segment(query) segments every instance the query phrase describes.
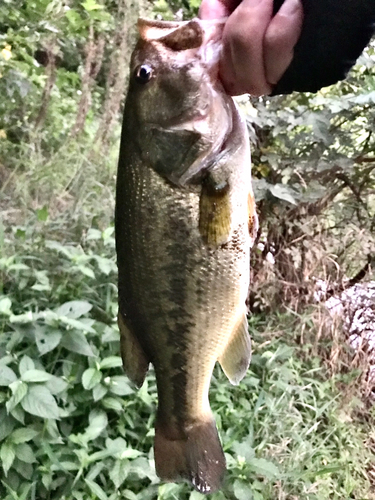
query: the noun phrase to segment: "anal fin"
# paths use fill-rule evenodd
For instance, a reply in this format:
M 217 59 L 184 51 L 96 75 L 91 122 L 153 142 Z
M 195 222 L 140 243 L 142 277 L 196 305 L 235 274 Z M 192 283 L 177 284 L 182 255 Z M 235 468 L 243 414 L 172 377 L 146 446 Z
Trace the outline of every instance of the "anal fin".
M 122 315 L 119 311 L 118 316 L 118 324 L 120 332 L 120 343 L 121 355 L 123 362 L 123 367 L 126 374 L 131 381 L 135 384 L 137 388 L 141 387 L 144 381 L 150 361 L 146 355 L 139 342 L 135 336 L 127 326 Z
M 223 353 L 218 360 L 225 374 L 233 385 L 237 385 L 245 375 L 250 363 L 251 357 L 251 339 L 248 330 L 248 323 L 245 313 L 242 319 L 234 330 L 231 338 Z
M 200 202 L 199 230 L 203 240 L 207 245 L 218 246 L 226 243 L 229 239 L 231 228 L 231 205 L 230 200 L 229 185 L 227 179 L 221 179 L 217 172 L 210 172 L 203 181 Z

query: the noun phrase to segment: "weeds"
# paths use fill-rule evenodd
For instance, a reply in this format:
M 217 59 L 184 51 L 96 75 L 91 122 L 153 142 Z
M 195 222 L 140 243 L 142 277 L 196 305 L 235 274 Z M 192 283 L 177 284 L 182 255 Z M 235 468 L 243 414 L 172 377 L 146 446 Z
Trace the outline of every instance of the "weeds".
M 2 472 L 0 495 L 3 500 L 26 499 L 120 499 L 198 500 L 203 497 L 185 485 L 161 484 L 155 474 L 152 447 L 156 399 L 155 379 L 151 372 L 140 392 L 134 391 L 123 374 L 118 353 L 118 333 L 115 322 L 117 296 L 113 228 L 81 230 L 51 221 L 41 212 L 27 225 L 6 230 L 3 239 L 3 255 L 0 260 L 2 287 L 0 302 L 1 332 L 0 343 L 0 453 Z M 284 499 L 313 500 L 371 499 L 371 475 L 373 456 L 369 427 L 355 421 L 355 409 L 362 403 L 354 398 L 344 409 L 336 377 L 330 378 L 320 356 L 313 355 L 314 323 L 310 316 L 285 315 L 253 316 L 250 320 L 250 330 L 254 340 L 254 352 L 251 367 L 243 383 L 232 388 L 219 368 L 215 369 L 211 392 L 211 402 L 219 428 L 228 465 L 228 474 L 222 491 L 211 496 L 212 500 L 263 500 Z M 298 343 L 302 331 L 305 342 Z

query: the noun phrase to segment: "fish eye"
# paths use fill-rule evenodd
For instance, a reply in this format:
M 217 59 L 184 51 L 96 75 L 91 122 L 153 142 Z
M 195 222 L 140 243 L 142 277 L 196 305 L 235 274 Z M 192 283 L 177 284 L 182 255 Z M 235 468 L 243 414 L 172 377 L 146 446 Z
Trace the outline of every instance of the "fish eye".
M 148 64 L 144 64 L 135 69 L 135 78 L 138 83 L 144 84 L 149 82 L 153 74 L 153 70 Z

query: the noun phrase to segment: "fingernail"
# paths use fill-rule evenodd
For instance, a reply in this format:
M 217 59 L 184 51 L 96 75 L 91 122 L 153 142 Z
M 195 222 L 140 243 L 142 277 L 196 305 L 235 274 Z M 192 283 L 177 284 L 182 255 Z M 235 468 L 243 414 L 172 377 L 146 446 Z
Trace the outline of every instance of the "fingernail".
M 279 12 L 281 15 L 288 16 L 294 15 L 296 12 L 302 8 L 302 4 L 301 4 L 300 0 L 285 0 L 285 1 L 282 5 Z

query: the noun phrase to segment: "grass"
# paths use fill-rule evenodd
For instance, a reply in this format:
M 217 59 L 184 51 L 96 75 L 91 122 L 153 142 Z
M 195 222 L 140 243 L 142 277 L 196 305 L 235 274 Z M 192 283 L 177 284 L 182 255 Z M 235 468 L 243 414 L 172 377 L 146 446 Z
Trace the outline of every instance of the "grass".
M 160 484 L 154 472 L 152 445 L 156 400 L 155 380 L 151 372 L 140 392 L 133 391 L 122 372 L 118 349 L 118 332 L 115 323 L 117 294 L 113 227 L 104 227 L 99 205 L 96 211 L 92 205 L 87 218 L 51 216 L 46 209 L 38 209 L 21 225 L 3 227 L 0 264 L 2 285 L 0 300 L 0 455 L 2 466 L 0 493 L 1 500 L 30 499 L 62 499 L 197 500 L 203 497 L 184 484 Z M 228 473 L 222 491 L 210 496 L 212 500 L 310 500 L 343 499 L 370 500 L 375 498 L 372 483 L 374 430 L 371 415 L 365 420 L 359 418 L 362 403 L 360 399 L 344 397 L 342 377 L 329 371 L 322 357 L 314 353 L 317 330 L 309 312 L 301 316 L 275 312 L 267 317 L 257 316 L 250 318 L 249 327 L 255 345 L 250 371 L 238 387 L 231 386 L 219 368 L 215 369 L 210 396 L 228 464 Z

